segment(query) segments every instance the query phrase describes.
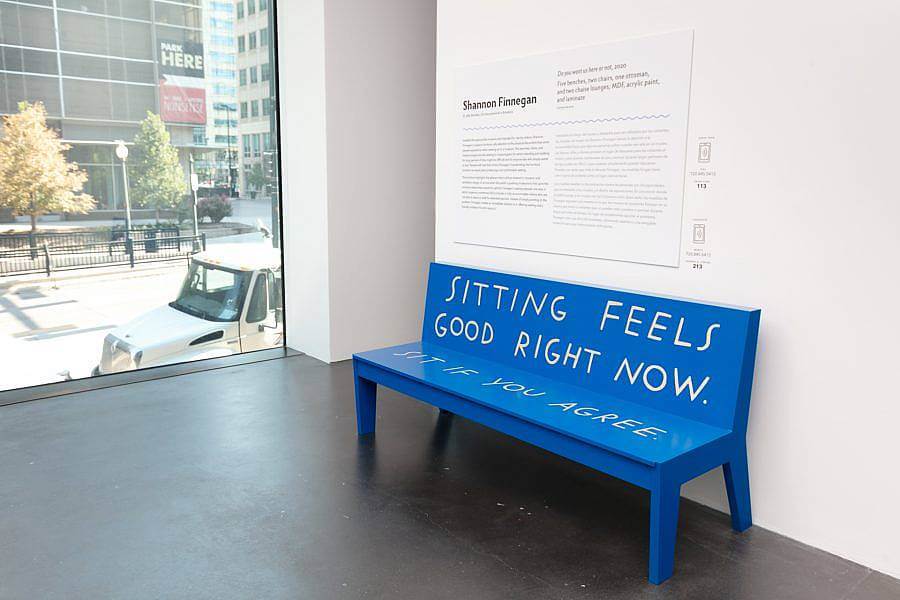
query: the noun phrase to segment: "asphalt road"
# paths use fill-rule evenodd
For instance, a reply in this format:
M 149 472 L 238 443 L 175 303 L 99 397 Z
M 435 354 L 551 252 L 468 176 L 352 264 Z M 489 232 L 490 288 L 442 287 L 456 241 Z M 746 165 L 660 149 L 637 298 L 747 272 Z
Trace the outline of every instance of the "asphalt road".
M 186 270 L 186 262 L 178 261 L 174 263 L 162 263 L 151 269 L 133 272 L 129 269 L 85 271 L 83 276 L 47 283 L 40 280 L 0 287 L 0 390 L 64 380 L 66 370 L 75 378 L 88 376 L 99 361 L 104 337 L 112 329 L 151 309 L 169 302 L 175 298 Z

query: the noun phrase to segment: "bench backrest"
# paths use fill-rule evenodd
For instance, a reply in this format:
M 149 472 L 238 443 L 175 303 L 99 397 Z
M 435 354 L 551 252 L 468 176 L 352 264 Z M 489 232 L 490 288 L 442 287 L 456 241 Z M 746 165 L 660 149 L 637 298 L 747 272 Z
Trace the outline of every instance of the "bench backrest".
M 429 273 L 422 341 L 499 363 L 719 427 L 742 433 L 746 431 L 760 310 L 712 304 L 448 265 L 433 262 Z

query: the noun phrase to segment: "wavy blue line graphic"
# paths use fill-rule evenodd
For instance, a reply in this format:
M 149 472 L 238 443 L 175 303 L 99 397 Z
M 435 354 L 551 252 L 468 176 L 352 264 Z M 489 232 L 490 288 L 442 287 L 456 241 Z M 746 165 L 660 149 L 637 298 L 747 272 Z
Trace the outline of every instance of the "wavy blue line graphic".
M 654 114 L 650 115 L 640 115 L 620 117 L 611 117 L 588 119 L 527 123 L 498 125 L 487 126 L 467 127 L 461 128 L 465 131 L 512 128 L 530 127 L 556 125 L 562 125 L 594 123 L 655 119 L 660 119 L 669 118 L 671 114 Z

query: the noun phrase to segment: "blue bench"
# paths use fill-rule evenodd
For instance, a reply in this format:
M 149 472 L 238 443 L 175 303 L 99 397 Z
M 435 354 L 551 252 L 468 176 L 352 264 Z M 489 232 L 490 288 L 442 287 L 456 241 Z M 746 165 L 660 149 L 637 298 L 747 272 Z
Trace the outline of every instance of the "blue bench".
M 741 532 L 751 526 L 750 492 L 745 442 L 760 310 L 724 306 L 433 263 L 430 268 L 422 340 L 353 355 L 358 434 L 374 433 L 378 383 L 651 491 L 649 580 L 657 585 L 672 575 L 681 484 L 722 465 L 734 529 Z

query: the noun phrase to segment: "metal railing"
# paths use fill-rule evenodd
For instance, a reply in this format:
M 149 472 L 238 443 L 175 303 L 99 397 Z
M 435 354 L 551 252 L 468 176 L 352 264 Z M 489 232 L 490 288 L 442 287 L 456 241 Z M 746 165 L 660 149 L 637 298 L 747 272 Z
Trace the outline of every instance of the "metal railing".
M 182 235 L 178 227 L 164 226 L 149 228 L 134 228 L 126 231 L 124 228 L 90 231 L 60 232 L 29 232 L 0 234 L 0 250 L 28 248 L 38 250 L 46 244 L 51 247 L 103 243 L 118 241 L 123 241 L 128 237 L 137 242 L 141 242 L 150 239 L 157 239 L 174 238 Z
M 182 259 L 206 248 L 206 235 L 182 235 L 178 228 L 166 229 L 142 229 L 130 230 L 127 236 L 124 230 L 100 232 L 45 233 L 0 235 L 0 276 L 44 273 L 49 276 L 55 271 L 60 271 L 109 266 L 126 265 L 133 267 L 137 264 Z

